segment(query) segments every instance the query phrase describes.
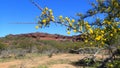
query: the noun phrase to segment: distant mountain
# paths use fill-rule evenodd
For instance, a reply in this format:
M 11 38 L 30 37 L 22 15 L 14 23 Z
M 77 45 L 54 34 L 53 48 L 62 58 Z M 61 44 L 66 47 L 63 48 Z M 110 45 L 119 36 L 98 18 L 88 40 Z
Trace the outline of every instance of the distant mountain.
M 10 34 L 5 37 L 18 37 L 16 38 L 22 37 L 26 37 L 40 40 L 50 40 L 63 41 L 78 41 L 82 40 L 81 36 L 80 35 L 74 36 L 66 36 L 57 34 L 53 34 L 43 33 L 35 32 L 37 33 L 33 33 L 21 34 L 15 34 L 17 35 Z

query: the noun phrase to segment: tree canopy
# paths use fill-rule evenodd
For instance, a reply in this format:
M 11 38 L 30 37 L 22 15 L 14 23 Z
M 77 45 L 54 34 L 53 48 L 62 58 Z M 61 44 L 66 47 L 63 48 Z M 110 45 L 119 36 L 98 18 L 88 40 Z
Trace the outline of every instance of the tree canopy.
M 86 36 L 82 37 L 84 38 L 84 42 L 86 43 L 90 43 L 91 46 L 93 42 L 96 42 L 100 44 L 96 46 L 98 46 L 111 45 L 115 43 L 119 38 L 120 34 L 120 8 L 119 10 L 120 6 L 120 0 L 98 0 L 94 3 L 95 2 L 90 2 L 90 3 L 92 6 L 92 8 L 88 10 L 85 14 L 81 13 L 76 13 L 77 16 L 79 16 L 79 19 L 70 18 L 69 16 L 67 17 L 61 15 L 57 17 L 54 17 L 53 12 L 53 10 L 48 8 L 48 7 L 43 8 L 43 9 L 40 7 L 34 2 L 32 3 L 34 4 L 42 11 L 40 16 L 38 18 L 38 26 L 37 24 L 36 29 L 49 26 L 52 22 L 53 23 L 61 24 L 67 27 L 67 33 L 69 34 L 72 32 L 70 31 L 77 32 L 78 32 Z M 94 20 L 91 22 L 87 21 L 87 18 L 91 18 Z M 98 16 L 102 16 L 102 18 L 100 17 Z

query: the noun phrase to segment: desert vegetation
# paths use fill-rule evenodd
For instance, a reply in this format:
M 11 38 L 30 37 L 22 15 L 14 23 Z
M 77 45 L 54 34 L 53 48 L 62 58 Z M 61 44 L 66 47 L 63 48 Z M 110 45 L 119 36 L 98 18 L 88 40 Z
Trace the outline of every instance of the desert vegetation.
M 40 40 L 27 37 L 12 37 L 6 36 L 8 37 L 1 38 L 0 41 L 1 41 L 0 44 L 0 49 L 1 57 L 2 57 L 17 56 L 15 57 L 20 56 L 25 56 L 26 53 L 39 53 L 43 54 L 56 53 L 68 53 L 70 49 L 77 49 L 81 47 L 82 47 L 83 43 L 84 42 L 77 42 L 67 41 L 63 41 L 47 40 Z
M 91 67 L 95 68 L 98 67 L 105 58 L 109 57 L 109 54 L 112 54 L 109 51 L 109 49 L 101 47 L 98 47 L 94 44 L 98 44 L 96 43 L 93 44 L 95 45 L 91 45 L 91 44 L 83 42 L 82 40 L 78 42 L 69 41 L 65 41 L 47 40 L 40 40 L 32 38 L 26 37 L 21 37 L 17 36 L 13 37 L 9 36 L 7 36 L 0 39 L 0 63 L 7 63 L 12 61 L 16 62 L 16 60 L 19 60 L 19 62 L 18 64 L 8 65 L 8 67 L 6 68 L 20 68 L 18 67 L 27 68 L 31 67 L 38 68 L 47 68 L 52 67 L 54 68 L 55 64 L 56 66 L 58 65 L 59 67 L 59 64 L 65 66 L 76 68 L 77 67 Z M 118 53 L 115 54 L 115 59 L 114 59 L 111 61 L 106 63 L 106 66 L 109 67 L 113 66 L 114 64 L 114 67 L 118 67 L 119 68 L 119 51 L 120 47 L 118 46 Z M 48 61 L 50 62 L 46 62 L 44 61 L 42 65 L 41 62 L 34 58 L 41 58 L 45 59 L 42 57 L 46 57 L 46 60 L 47 61 L 47 59 L 53 59 Z M 27 66 L 30 65 L 26 62 L 28 61 L 22 61 L 25 60 L 31 61 L 35 63 L 39 63 L 35 66 L 33 63 L 33 66 Z M 114 45 L 119 45 L 120 43 L 114 43 L 116 44 Z M 58 59 L 54 58 L 57 57 L 56 56 L 60 58 Z M 98 52 L 96 55 L 97 50 Z M 114 47 L 113 50 L 115 50 Z M 68 59 L 66 57 L 67 55 Z M 74 56 L 73 58 L 71 57 Z M 98 51 L 99 49 L 100 51 Z M 92 59 L 93 61 L 91 61 Z M 93 59 L 94 57 L 94 60 Z
M 58 64 L 60 68 L 61 67 L 63 66 L 60 64 L 69 64 L 73 66 L 69 67 L 68 65 L 68 68 L 93 68 L 120 68 L 120 41 L 120 12 L 120 0 L 98 0 L 95 2 L 90 2 L 90 5 L 93 7 L 90 9 L 85 13 L 79 13 L 75 14 L 79 17 L 79 19 L 69 18 L 71 17 L 61 15 L 57 17 L 54 17 L 53 12 L 53 10 L 47 7 L 43 8 L 40 7 L 37 3 L 32 0 L 31 0 L 32 4 L 33 4 L 41 10 L 41 14 L 38 18 L 38 25 L 34 27 L 37 29 L 40 28 L 49 27 L 51 23 L 54 23 L 64 25 L 67 29 L 67 34 L 70 34 L 72 31 L 76 33 L 80 33 L 79 36 L 81 36 L 82 40 L 73 42 L 74 41 L 65 41 L 45 40 L 41 40 L 28 37 L 14 37 L 8 36 L 1 38 L 0 39 L 0 59 L 3 61 L 2 59 L 11 59 L 9 58 L 18 59 L 29 58 L 33 63 L 33 61 L 38 63 L 38 68 L 47 68 L 51 67 L 55 64 Z M 33 59 L 33 58 L 35 54 L 38 56 L 42 55 L 43 57 L 37 59 Z M 21 68 L 25 68 L 25 63 L 21 63 L 19 67 Z M 47 62 L 48 63 L 37 62 L 38 59 L 41 60 L 43 60 Z M 54 57 L 58 55 L 57 54 L 61 56 L 60 59 Z M 89 19 L 93 18 L 92 22 L 87 19 Z M 48 59 L 49 57 L 49 61 L 48 61 L 44 59 Z M 10 67 L 18 67 L 13 65 L 13 66 Z M 59 54 L 65 54 L 64 56 Z M 78 54 L 80 58 L 78 59 Z M 77 57 L 74 57 L 75 54 Z M 47 58 L 45 58 L 46 56 L 47 54 Z M 33 67 L 37 67 L 35 66 L 33 65 Z M 102 18 L 100 17 L 101 15 L 102 17 Z M 31 57 L 32 55 L 32 59 Z

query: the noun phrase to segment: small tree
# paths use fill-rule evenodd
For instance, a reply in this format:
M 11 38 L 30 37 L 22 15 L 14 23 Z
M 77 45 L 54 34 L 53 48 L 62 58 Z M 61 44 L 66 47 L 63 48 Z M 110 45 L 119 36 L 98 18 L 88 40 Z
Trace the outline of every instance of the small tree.
M 8 48 L 8 46 L 0 41 L 0 55 L 2 51 Z
M 72 30 L 75 32 L 78 32 L 86 36 L 84 36 L 84 41 L 85 43 L 89 43 L 91 45 L 94 43 L 92 42 L 97 42 L 96 46 L 101 47 L 105 47 L 110 48 L 108 49 L 112 52 L 111 46 L 112 47 L 116 47 L 120 45 L 113 45 L 118 42 L 116 41 L 119 39 L 120 33 L 120 8 L 119 10 L 120 6 L 120 0 L 97 0 L 95 3 L 91 2 L 90 4 L 92 5 L 92 9 L 89 9 L 85 14 L 79 13 L 77 13 L 77 16 L 81 17 L 77 20 L 74 19 L 69 17 L 63 17 L 61 14 L 60 16 L 55 18 L 53 14 L 52 9 L 50 9 L 46 7 L 43 9 L 36 4 L 36 3 L 32 1 L 32 3 L 36 5 L 42 12 L 40 16 L 37 18 L 39 18 L 38 22 L 38 26 L 37 24 L 36 29 L 48 26 L 53 22 L 59 24 L 61 24 L 67 27 L 67 32 L 69 35 Z M 94 21 L 90 22 L 85 20 L 85 19 L 94 17 Z M 101 16 L 104 18 L 97 17 L 95 16 Z
M 0 43 L 0 51 L 1 51 L 7 48 L 7 45 L 1 42 Z
M 112 44 L 114 44 L 116 40 L 117 40 L 120 33 L 120 21 L 119 23 L 120 17 L 120 12 L 119 14 L 120 9 L 117 8 L 120 8 L 119 4 L 120 2 L 119 0 L 105 0 L 107 1 L 101 0 L 97 0 L 97 2 L 96 3 L 92 3 L 90 4 L 94 7 L 93 8 L 88 10 L 86 13 L 87 14 L 77 13 L 77 16 L 81 17 L 77 20 L 73 19 L 69 17 L 64 17 L 61 15 L 56 19 L 55 19 L 53 14 L 52 9 L 50 9 L 46 7 L 43 9 L 39 7 L 36 3 L 32 1 L 32 3 L 36 5 L 41 11 L 42 9 L 42 12 L 40 16 L 39 15 L 38 19 L 39 17 L 38 24 L 36 27 L 37 29 L 40 28 L 45 27 L 50 25 L 50 21 L 52 24 L 52 22 L 56 23 L 61 24 L 67 27 L 67 33 L 70 34 L 70 31 L 73 30 L 74 32 L 78 32 L 85 35 L 85 40 L 83 40 L 87 43 L 90 43 L 92 41 L 98 42 L 100 44 L 96 46 L 101 46 L 106 44 L 110 46 L 112 46 Z M 87 21 L 84 19 L 89 18 L 90 18 L 93 17 L 96 19 L 92 22 Z M 103 18 L 96 17 L 97 14 L 102 15 L 104 15 Z

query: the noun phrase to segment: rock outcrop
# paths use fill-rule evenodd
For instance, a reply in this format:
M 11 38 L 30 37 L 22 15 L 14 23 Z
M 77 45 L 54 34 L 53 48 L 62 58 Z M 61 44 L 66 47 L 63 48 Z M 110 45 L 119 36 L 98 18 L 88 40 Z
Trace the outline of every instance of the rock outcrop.
M 11 34 L 7 36 L 12 37 L 27 37 L 41 40 L 50 40 L 63 41 L 79 41 L 83 39 L 79 36 L 81 35 L 73 36 L 67 36 L 56 34 L 41 33 L 37 32 L 35 33 L 21 34 L 13 35 Z

